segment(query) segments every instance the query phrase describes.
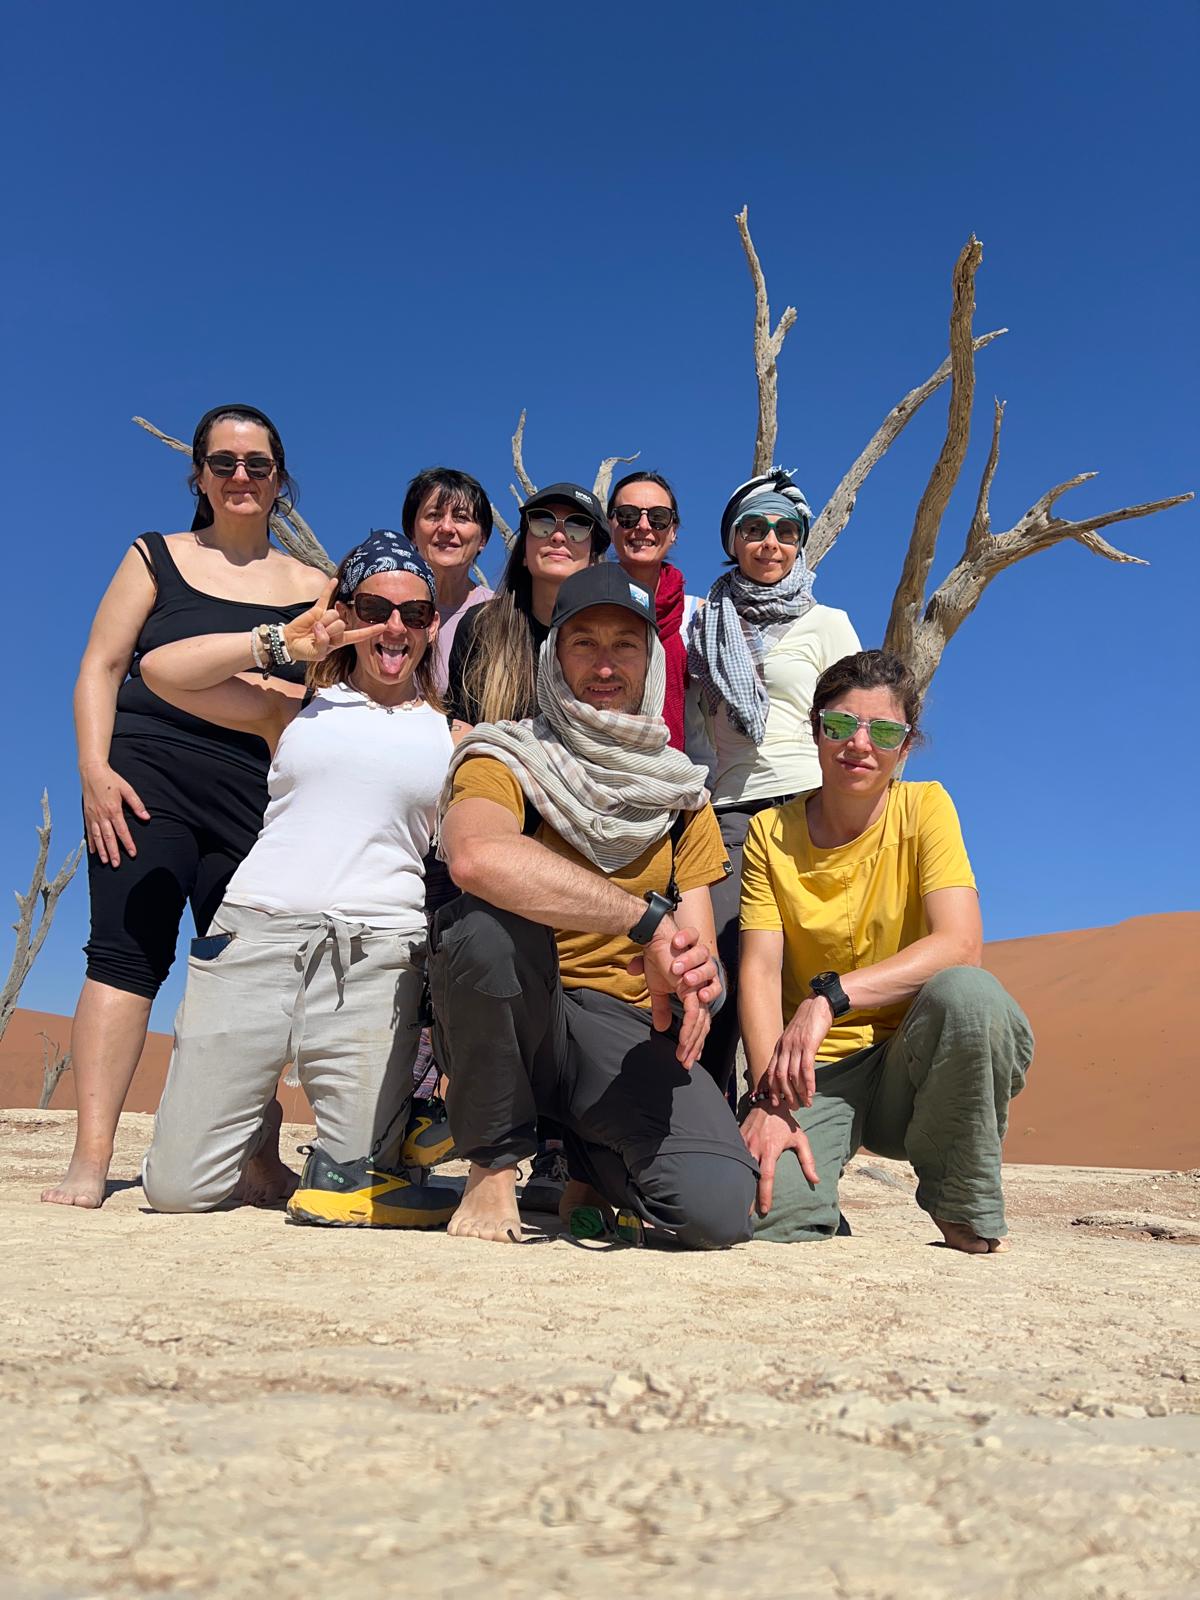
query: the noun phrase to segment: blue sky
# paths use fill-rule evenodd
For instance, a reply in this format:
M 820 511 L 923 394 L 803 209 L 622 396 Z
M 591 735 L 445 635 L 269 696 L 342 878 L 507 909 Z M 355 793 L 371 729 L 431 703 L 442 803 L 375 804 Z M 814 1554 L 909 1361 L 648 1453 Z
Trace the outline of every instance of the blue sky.
M 972 230 L 984 241 L 976 327 L 1013 330 L 978 358 L 979 400 L 969 462 L 945 522 L 936 576 L 956 561 L 986 449 L 992 394 L 1009 401 L 992 515 L 1001 530 L 1057 480 L 1100 469 L 1061 509 L 1077 516 L 1196 487 L 1196 6 L 1182 3 L 978 7 L 809 4 L 327 6 L 219 3 L 26 8 L 8 17 L 0 110 L 6 150 L 0 325 L 8 381 L 0 392 L 8 548 L 20 662 L 7 699 L 10 754 L 0 792 L 0 887 L 27 882 L 43 784 L 56 810 L 55 861 L 79 833 L 70 691 L 95 601 L 138 531 L 187 527 L 186 463 L 130 424 L 135 412 L 184 437 L 211 403 L 248 399 L 279 421 L 306 515 L 335 555 L 375 524 L 394 523 L 411 473 L 438 460 L 467 467 L 508 507 L 508 440 L 522 405 L 529 409 L 526 460 L 534 479 L 592 478 L 599 456 L 636 450 L 677 483 L 684 518 L 678 553 L 693 592 L 717 576 L 719 508 L 749 470 L 755 427 L 751 289 L 732 216 L 747 201 L 776 316 L 790 300 L 800 315 L 780 361 L 780 455 L 819 506 L 892 404 L 943 358 L 953 259 Z M 1114 541 L 1153 563 L 1121 568 L 1068 544 L 1001 575 L 947 651 L 926 712 L 931 741 L 908 774 L 944 780 L 959 805 L 994 939 L 1200 906 L 1191 714 L 1200 572 L 1195 506 L 1115 530 Z M 880 641 L 916 506 L 946 423 L 939 395 L 877 467 L 818 581 L 818 598 L 848 610 L 866 642 Z M 79 876 L 22 996 L 25 1005 L 71 1011 L 81 976 L 87 892 Z M 181 987 L 177 969 L 154 1015 L 166 1027 Z

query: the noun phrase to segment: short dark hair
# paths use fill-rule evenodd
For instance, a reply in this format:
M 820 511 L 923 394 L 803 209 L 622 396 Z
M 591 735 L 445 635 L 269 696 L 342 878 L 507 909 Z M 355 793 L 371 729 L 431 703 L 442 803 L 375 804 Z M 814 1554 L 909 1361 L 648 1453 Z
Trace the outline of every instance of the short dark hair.
M 422 503 L 431 490 L 437 489 L 439 493 L 435 509 L 442 512 L 448 505 L 463 504 L 481 528 L 485 546 L 493 530 L 493 517 L 489 498 L 480 483 L 471 475 L 460 470 L 438 466 L 423 470 L 411 480 L 406 493 L 401 514 L 402 529 L 408 538 L 413 541 L 416 516 Z
M 200 420 L 193 435 L 192 454 L 193 466 L 188 478 L 188 485 L 197 502 L 191 532 L 213 525 L 214 519 L 210 500 L 198 487 L 200 474 L 204 469 L 211 429 L 218 422 L 224 420 L 250 421 L 263 427 L 268 436 L 269 446 L 277 471 L 278 491 L 273 510 L 278 510 L 282 501 L 289 510 L 298 498 L 298 487 L 287 471 L 283 444 L 277 428 L 266 414 L 254 406 L 235 404 L 211 408 Z
M 679 521 L 679 512 L 677 500 L 674 490 L 666 478 L 656 471 L 646 469 L 633 472 L 626 475 L 613 486 L 610 492 L 607 504 L 607 515 L 611 519 L 616 507 L 617 497 L 624 488 L 637 482 L 650 482 L 662 488 L 668 497 L 677 525 Z
M 861 651 L 844 657 L 827 668 L 818 678 L 813 694 L 811 721 L 814 738 L 819 737 L 819 716 L 821 711 L 847 691 L 858 689 L 886 688 L 902 704 L 904 720 L 910 724 L 909 740 L 915 744 L 921 741 L 918 723 L 922 707 L 921 696 L 914 674 L 902 658 L 891 652 L 877 649 Z

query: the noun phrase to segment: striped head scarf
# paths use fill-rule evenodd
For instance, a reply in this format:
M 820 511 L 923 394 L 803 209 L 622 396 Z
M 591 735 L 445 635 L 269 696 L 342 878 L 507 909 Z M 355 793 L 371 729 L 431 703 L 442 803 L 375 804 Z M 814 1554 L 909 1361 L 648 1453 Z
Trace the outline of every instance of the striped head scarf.
M 453 755 L 438 807 L 439 832 L 447 809 L 453 775 L 464 760 L 486 755 L 500 761 L 515 775 L 524 794 L 548 825 L 606 875 L 623 868 L 668 834 L 678 812 L 699 810 L 707 801 L 706 772 L 669 744 L 669 732 L 662 716 L 666 675 L 664 650 L 654 630 L 648 629 L 650 652 L 642 701 L 636 713 L 599 710 L 577 699 L 568 686 L 556 655 L 557 627 L 541 647 L 538 675 L 539 714 L 530 720 L 480 725 L 460 742 Z
M 723 704 L 735 728 L 759 747 L 764 739 L 770 703 L 761 672 L 766 650 L 763 629 L 775 623 L 798 619 L 814 606 L 813 573 L 807 566 L 803 541 L 791 572 L 776 584 L 763 584 L 746 577 L 738 567 L 726 572 L 711 586 L 705 606 L 694 616 L 689 632 L 688 672 L 697 682 L 710 713 Z M 747 513 L 794 516 L 804 524 L 806 540 L 809 517 L 807 503 L 799 489 L 778 472 L 765 479 L 755 480 L 747 493 L 735 492 L 722 518 L 722 535 L 727 551 L 732 555 L 737 521 Z

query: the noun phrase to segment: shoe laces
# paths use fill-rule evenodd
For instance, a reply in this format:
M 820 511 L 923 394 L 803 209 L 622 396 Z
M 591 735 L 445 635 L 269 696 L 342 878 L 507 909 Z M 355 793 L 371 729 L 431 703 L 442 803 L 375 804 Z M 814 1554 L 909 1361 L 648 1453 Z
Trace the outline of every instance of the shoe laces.
M 541 1180 L 563 1185 L 569 1181 L 569 1170 L 565 1152 L 560 1148 L 538 1150 L 532 1162 L 528 1181 Z

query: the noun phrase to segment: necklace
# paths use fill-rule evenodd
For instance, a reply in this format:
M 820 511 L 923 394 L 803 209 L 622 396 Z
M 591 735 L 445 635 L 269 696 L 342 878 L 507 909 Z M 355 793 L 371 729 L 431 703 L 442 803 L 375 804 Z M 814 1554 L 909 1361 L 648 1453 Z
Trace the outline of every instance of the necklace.
M 363 700 L 369 709 L 383 711 L 389 716 L 398 711 L 407 711 L 420 708 L 425 705 L 424 699 L 418 695 L 399 703 L 389 705 L 381 704 L 347 678 L 344 686 Z

